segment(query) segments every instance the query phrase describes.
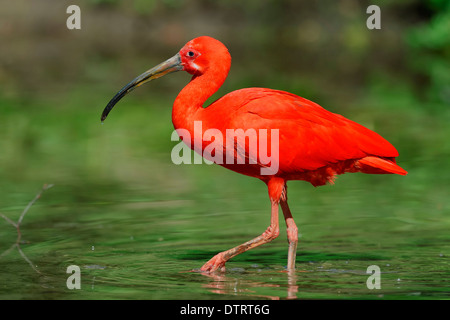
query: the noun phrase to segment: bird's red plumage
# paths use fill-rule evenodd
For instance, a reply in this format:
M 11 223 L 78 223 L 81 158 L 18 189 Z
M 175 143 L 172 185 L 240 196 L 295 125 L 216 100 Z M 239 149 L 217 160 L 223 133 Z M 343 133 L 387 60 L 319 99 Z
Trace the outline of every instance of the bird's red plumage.
M 313 102 L 287 92 L 262 88 L 248 88 L 229 93 L 205 109 L 202 119 L 208 119 L 203 122 L 209 125 L 203 129 L 216 128 L 225 133 L 225 129 L 279 129 L 279 171 L 277 175 L 287 180 L 296 179 L 306 180 L 316 185 L 320 185 L 332 180 L 334 175 L 346 172 L 393 173 L 392 170 L 384 172 L 382 167 L 371 172 L 369 163 L 364 164 L 366 170 L 361 170 L 361 166 L 356 161 L 368 156 L 379 157 L 390 163 L 395 163 L 394 159 L 398 154 L 397 150 L 387 141 L 376 133 L 340 115 L 330 112 Z M 258 174 L 258 168 L 223 165 L 231 170 L 265 179 L 268 179 Z M 251 150 L 245 145 L 246 157 L 253 159 L 257 158 L 257 154 L 251 154 Z
M 217 129 L 225 135 L 226 129 L 254 129 L 279 130 L 279 170 L 275 175 L 265 176 L 260 174 L 261 162 L 257 165 L 249 164 L 221 164 L 225 167 L 240 173 L 259 178 L 267 182 L 274 176 L 287 180 L 306 180 L 317 186 L 333 181 L 335 175 L 347 172 L 384 173 L 407 174 L 404 170 L 395 164 L 395 159 L 398 155 L 397 150 L 387 141 L 376 133 L 340 115 L 328 111 L 317 104 L 294 94 L 282 91 L 263 88 L 248 88 L 234 91 L 220 98 L 204 109 L 203 103 L 225 82 L 231 63 L 231 58 L 227 49 L 221 42 L 209 37 L 200 37 L 189 42 L 180 51 L 181 57 L 189 50 L 199 50 L 199 56 L 194 61 L 195 71 L 187 57 L 185 64 L 191 66 L 186 70 L 194 75 L 192 80 L 179 94 L 174 104 L 172 119 L 176 129 L 183 128 L 193 133 L 194 121 L 202 121 L 203 132 L 209 129 Z M 258 160 L 258 155 L 246 145 L 240 148 L 241 154 L 234 157 L 242 156 L 248 159 Z M 386 161 L 364 161 L 365 156 L 379 158 Z M 208 141 L 203 141 L 203 149 L 208 146 Z M 188 145 L 193 146 L 192 141 L 185 141 Z M 270 138 L 267 147 L 270 151 Z

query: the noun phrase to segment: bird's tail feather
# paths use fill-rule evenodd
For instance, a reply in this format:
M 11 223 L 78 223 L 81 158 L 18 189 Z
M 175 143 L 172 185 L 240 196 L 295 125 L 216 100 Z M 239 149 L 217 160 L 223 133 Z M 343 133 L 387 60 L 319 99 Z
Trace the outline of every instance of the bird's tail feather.
M 358 164 L 361 172 L 368 173 L 373 173 L 377 174 L 384 173 L 389 173 L 402 175 L 406 175 L 407 171 L 402 168 L 395 163 L 395 160 L 389 160 L 373 156 L 368 156 L 358 160 Z

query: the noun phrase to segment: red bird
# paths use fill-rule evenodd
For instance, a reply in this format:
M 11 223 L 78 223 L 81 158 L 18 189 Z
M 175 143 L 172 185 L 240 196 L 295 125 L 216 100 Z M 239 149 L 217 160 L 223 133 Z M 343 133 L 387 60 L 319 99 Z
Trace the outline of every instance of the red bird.
M 226 47 L 220 41 L 203 35 L 190 41 L 173 57 L 137 77 L 117 93 L 104 109 L 101 120 L 105 120 L 108 114 L 117 102 L 130 91 L 144 83 L 176 71 L 185 71 L 193 75 L 191 80 L 178 95 L 173 105 L 172 120 L 175 128 L 188 146 L 204 156 L 208 147 L 211 152 L 211 139 L 205 139 L 205 133 L 215 130 L 228 138 L 230 130 L 241 130 L 247 133 L 243 139 L 231 140 L 231 148 L 227 148 L 224 141 L 215 136 L 213 151 L 208 154 L 213 161 L 229 169 L 242 174 L 258 178 L 267 184 L 271 205 L 271 224 L 261 235 L 234 248 L 217 254 L 199 269 L 204 272 L 211 272 L 225 269 L 225 263 L 236 255 L 275 239 L 279 234 L 278 209 L 280 204 L 286 222 L 289 247 L 287 270 L 294 270 L 298 235 L 298 231 L 287 202 L 287 180 L 305 180 L 316 186 L 332 183 L 336 175 L 348 172 L 359 172 L 377 174 L 394 174 L 407 175 L 406 171 L 396 164 L 397 150 L 387 141 L 376 133 L 340 115 L 332 113 L 313 102 L 288 92 L 263 88 L 248 88 L 231 92 L 203 109 L 204 102 L 218 90 L 227 77 L 231 63 L 231 57 Z M 251 148 L 252 133 L 259 141 L 259 148 Z M 269 164 L 263 156 L 262 150 L 268 155 L 270 149 L 272 158 Z M 201 132 L 194 133 L 197 120 L 201 125 Z M 200 133 L 202 139 L 199 144 L 195 142 Z M 190 133 L 182 136 L 181 132 Z M 263 173 L 264 168 L 270 170 Z

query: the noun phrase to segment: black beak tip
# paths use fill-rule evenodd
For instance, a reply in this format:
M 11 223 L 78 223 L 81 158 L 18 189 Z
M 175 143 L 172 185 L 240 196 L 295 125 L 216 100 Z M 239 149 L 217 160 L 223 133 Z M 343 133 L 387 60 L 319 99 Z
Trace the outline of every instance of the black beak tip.
M 115 104 L 114 102 L 113 104 L 114 98 L 112 101 L 108 103 L 108 104 L 103 111 L 101 117 L 101 122 L 103 122 L 107 117 L 110 112 Z
M 103 124 L 103 122 L 107 117 L 108 113 L 103 112 L 101 116 L 101 121 Z

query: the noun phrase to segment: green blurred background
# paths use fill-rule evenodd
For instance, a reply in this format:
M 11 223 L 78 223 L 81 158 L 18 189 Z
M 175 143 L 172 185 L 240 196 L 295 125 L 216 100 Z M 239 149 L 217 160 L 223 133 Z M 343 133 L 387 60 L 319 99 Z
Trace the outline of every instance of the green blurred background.
M 141 236 L 140 248 L 173 239 L 162 250 L 178 250 L 182 268 L 185 260 L 193 259 L 192 267 L 199 266 L 217 251 L 227 249 L 226 241 L 233 245 L 259 234 L 269 223 L 269 204 L 264 185 L 256 180 L 238 175 L 216 166 L 194 165 L 177 166 L 171 163 L 170 152 L 176 142 L 172 142 L 171 106 L 177 94 L 190 78 L 187 74 L 178 73 L 139 88 L 120 102 L 104 124 L 100 125 L 100 115 L 105 105 L 120 88 L 142 72 L 172 56 L 188 41 L 200 35 L 214 36 L 228 47 L 233 60 L 229 78 L 211 101 L 233 90 L 245 87 L 266 87 L 288 91 L 314 101 L 331 111 L 341 114 L 378 132 L 396 146 L 400 154 L 398 163 L 410 173 L 407 177 L 389 176 L 345 175 L 339 178 L 335 186 L 315 189 L 302 182 L 291 183 L 290 202 L 300 230 L 306 227 L 304 248 L 314 253 L 336 251 L 350 252 L 345 246 L 371 235 L 374 244 L 402 243 L 408 246 L 408 255 L 415 256 L 414 248 L 429 242 L 433 253 L 441 258 L 442 268 L 448 278 L 448 250 L 450 157 L 450 2 L 445 0 L 358 1 L 354 0 L 327 1 L 259 0 L 240 1 L 108 0 L 58 1 L 0 0 L 0 211 L 14 220 L 44 183 L 54 183 L 24 220 L 29 257 L 48 273 L 51 265 L 64 273 L 65 266 L 82 258 L 67 253 L 68 248 L 91 248 L 92 243 L 101 243 L 105 249 L 103 256 L 121 244 L 126 246 L 122 254 L 137 244 L 127 240 L 132 231 Z M 81 30 L 68 30 L 66 7 L 75 3 L 81 7 Z M 371 3 L 381 7 L 381 30 L 368 30 L 366 9 Z M 0 221 L 0 251 L 7 249 L 15 240 L 14 230 L 4 221 Z M 21 260 L 20 256 L 12 254 L 0 258 L 4 277 L 15 277 L 17 286 L 22 278 L 7 259 Z M 4 283 L 2 297 L 33 297 L 33 292 L 41 292 L 42 286 L 32 287 L 26 293 Z M 283 238 L 274 252 L 283 252 L 273 264 L 283 264 L 286 247 Z M 192 252 L 192 247 L 213 240 L 218 242 L 202 251 Z M 121 264 L 120 258 L 116 256 L 97 265 Z M 329 246 L 337 241 L 345 241 L 338 249 Z M 24 261 L 24 273 L 34 273 Z M 108 225 L 111 229 L 100 231 L 97 225 Z M 362 247 L 355 251 L 366 254 L 369 249 Z M 156 293 L 147 298 L 167 297 Z M 158 256 L 171 260 L 173 256 Z

